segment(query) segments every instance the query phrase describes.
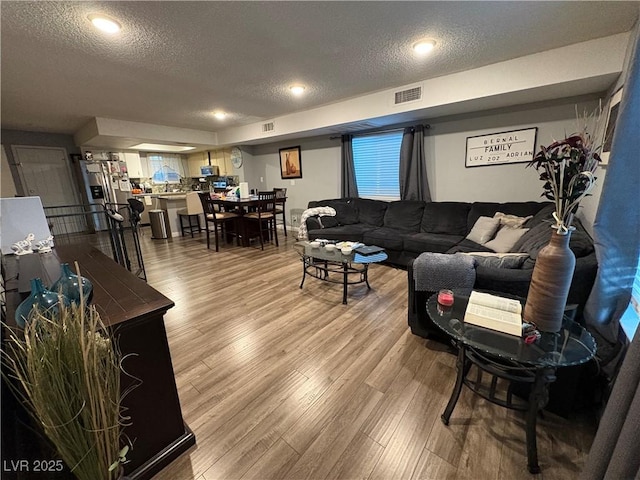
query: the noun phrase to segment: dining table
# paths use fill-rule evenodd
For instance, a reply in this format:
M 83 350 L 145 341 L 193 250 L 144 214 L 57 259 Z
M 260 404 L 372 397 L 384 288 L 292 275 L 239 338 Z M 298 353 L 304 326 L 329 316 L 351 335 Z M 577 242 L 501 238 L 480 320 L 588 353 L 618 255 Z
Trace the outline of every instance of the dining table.
M 246 247 L 250 246 L 250 221 L 244 218 L 244 215 L 257 207 L 259 203 L 259 199 L 257 195 L 252 195 L 248 197 L 224 196 L 214 194 L 210 197 L 214 203 L 220 206 L 226 211 L 232 211 L 239 215 L 236 228 L 241 240 L 241 246 Z M 284 204 L 286 197 L 276 198 L 276 204 L 280 203 Z M 265 230 L 264 234 L 268 235 L 270 233 Z

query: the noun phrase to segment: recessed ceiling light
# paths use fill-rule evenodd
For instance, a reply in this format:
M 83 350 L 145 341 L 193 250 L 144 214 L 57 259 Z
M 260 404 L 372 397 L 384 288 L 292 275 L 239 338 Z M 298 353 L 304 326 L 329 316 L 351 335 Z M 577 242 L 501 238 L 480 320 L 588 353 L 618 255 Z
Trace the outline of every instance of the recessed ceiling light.
M 174 152 L 181 152 L 195 149 L 197 147 L 185 145 L 156 144 L 149 143 L 140 143 L 129 148 L 147 151 Z
M 228 114 L 223 111 L 217 111 L 213 113 L 213 114 L 216 119 L 221 120 L 225 119 L 227 115 Z
M 289 87 L 290 90 L 293 95 L 298 96 L 302 95 L 305 91 L 305 87 L 301 85 L 293 85 Z
M 107 33 L 112 34 L 119 32 L 121 29 L 121 25 L 117 21 L 106 16 L 101 14 L 92 14 L 87 16 L 94 26 L 100 30 Z
M 433 40 L 421 40 L 413 45 L 413 48 L 416 53 L 421 54 L 425 54 L 430 52 L 434 49 L 436 42 Z

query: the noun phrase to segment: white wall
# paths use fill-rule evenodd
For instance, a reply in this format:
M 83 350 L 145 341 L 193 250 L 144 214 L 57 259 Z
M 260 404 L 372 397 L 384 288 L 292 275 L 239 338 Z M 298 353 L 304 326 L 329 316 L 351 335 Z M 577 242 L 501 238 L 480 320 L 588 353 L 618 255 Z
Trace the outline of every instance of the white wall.
M 536 127 L 538 127 L 535 152 L 539 151 L 540 145 L 548 145 L 555 139 L 559 139 L 577 130 L 576 117 L 576 104 L 579 112 L 591 111 L 598 105 L 595 99 L 582 97 L 556 102 L 547 102 L 480 113 L 462 115 L 430 121 L 431 127 L 425 138 L 425 152 L 427 160 L 429 182 L 433 201 L 492 201 L 496 202 L 541 200 L 542 184 L 535 169 L 526 167 L 527 163 L 521 163 L 465 168 L 466 137 Z
M 261 190 L 270 190 L 275 187 L 287 187 L 287 220 L 290 224 L 290 209 L 306 209 L 308 201 L 340 197 L 340 140 L 330 140 L 328 136 L 290 141 L 282 144 L 272 144 L 250 147 L 246 147 L 249 154 L 245 157 L 244 168 L 245 181 L 249 182 L 249 188 L 257 188 Z M 279 148 L 301 145 L 301 162 L 302 178 L 293 180 L 282 180 L 281 175 L 279 157 Z
M 592 110 L 597 104 L 597 100 L 591 97 L 570 98 L 560 102 L 546 102 L 479 113 L 424 120 L 432 126 L 426 131 L 425 148 L 430 189 L 433 201 L 541 201 L 542 185 L 534 168 L 525 168 L 526 163 L 465 168 L 466 137 L 523 128 L 538 127 L 536 149 L 576 130 L 576 104 L 579 112 Z M 305 209 L 309 201 L 340 197 L 340 139 L 330 140 L 328 136 L 250 147 L 245 163 L 245 178 L 250 188 L 269 189 L 276 187 L 288 187 L 287 216 L 292 208 Z M 295 185 L 291 185 L 289 180 L 281 180 L 278 149 L 301 144 L 302 168 L 303 179 L 295 179 Z
M 596 173 L 597 180 L 595 186 L 590 195 L 581 202 L 581 210 L 579 213 L 583 223 L 590 234 L 593 234 L 592 227 L 596 216 L 602 188 L 606 174 L 607 166 L 602 166 Z M 618 80 L 612 87 L 608 93 L 607 99 L 621 87 L 624 85 L 629 70 L 629 66 L 634 52 L 634 46 L 640 33 L 640 22 L 638 22 L 630 34 L 624 64 L 623 71 Z M 606 121 L 608 107 L 608 103 L 603 101 L 603 121 Z M 637 56 L 640 52 L 635 52 Z

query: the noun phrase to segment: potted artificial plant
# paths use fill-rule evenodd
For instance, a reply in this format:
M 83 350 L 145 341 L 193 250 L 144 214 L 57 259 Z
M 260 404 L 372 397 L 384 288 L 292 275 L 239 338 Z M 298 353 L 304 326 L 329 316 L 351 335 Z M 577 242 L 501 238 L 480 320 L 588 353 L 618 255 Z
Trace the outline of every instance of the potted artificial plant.
M 575 267 L 575 257 L 569 246 L 570 234 L 575 228 L 572 224 L 581 201 L 593 188 L 596 178 L 594 174 L 600 162 L 599 152 L 602 147 L 595 144 L 592 135 L 588 132 L 590 121 L 599 116 L 599 110 L 593 114 L 584 118 L 584 122 L 577 132 L 547 146 L 541 146 L 540 151 L 527 166 L 533 166 L 540 174 L 540 178 L 544 183 L 542 196 L 554 202 L 555 208 L 550 242 L 538 253 L 522 318 L 527 322 L 536 324 L 541 331 L 557 332 L 561 329 L 564 310 Z
M 73 474 L 80 480 L 113 480 L 122 476 L 122 467 L 128 447 L 120 448 L 123 440 L 122 429 L 128 419 L 122 416 L 122 397 L 120 381 L 122 356 L 114 340 L 109 335 L 95 307 L 86 305 L 86 300 L 80 289 L 80 303 L 68 305 L 61 301 L 55 313 L 35 307 L 31 310 L 23 332 L 11 332 L 6 342 L 6 350 L 2 351 L 3 370 L 16 394 L 42 429 Z

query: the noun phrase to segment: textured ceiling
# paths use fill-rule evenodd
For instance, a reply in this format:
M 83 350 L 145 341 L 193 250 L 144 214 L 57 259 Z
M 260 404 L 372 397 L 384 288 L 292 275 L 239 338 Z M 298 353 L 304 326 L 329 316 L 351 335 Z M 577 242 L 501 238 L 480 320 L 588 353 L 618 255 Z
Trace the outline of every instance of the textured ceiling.
M 638 2 L 147 2 L 1 2 L 2 128 L 73 133 L 94 116 L 211 131 L 267 119 L 379 90 L 404 85 L 582 41 L 630 30 L 638 17 Z M 86 18 L 89 13 L 105 13 L 117 19 L 124 27 L 117 36 L 108 36 L 94 30 Z M 418 60 L 409 47 L 421 37 L 433 37 L 439 44 L 431 56 Z M 308 85 L 303 98 L 291 98 L 286 87 L 295 81 Z M 211 112 L 219 107 L 232 114 L 223 123 L 213 118 Z

